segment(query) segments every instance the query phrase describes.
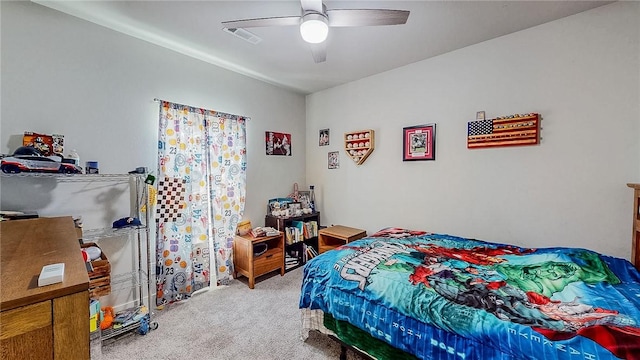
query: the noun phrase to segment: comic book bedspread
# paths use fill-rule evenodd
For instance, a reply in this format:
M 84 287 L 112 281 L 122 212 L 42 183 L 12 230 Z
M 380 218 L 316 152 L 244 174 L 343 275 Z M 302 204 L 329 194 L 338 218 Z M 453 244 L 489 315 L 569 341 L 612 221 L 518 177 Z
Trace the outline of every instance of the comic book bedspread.
M 420 358 L 439 359 L 640 359 L 640 275 L 628 261 L 601 255 L 584 249 L 564 248 L 529 249 L 445 235 L 397 229 L 387 229 L 311 259 L 305 266 L 299 308 L 319 309 L 339 320 L 345 320 L 370 334 Z

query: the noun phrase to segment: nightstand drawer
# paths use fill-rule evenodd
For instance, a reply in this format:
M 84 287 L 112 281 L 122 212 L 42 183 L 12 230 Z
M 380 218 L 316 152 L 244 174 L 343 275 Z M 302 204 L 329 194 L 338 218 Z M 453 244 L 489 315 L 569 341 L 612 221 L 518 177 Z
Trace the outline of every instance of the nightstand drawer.
M 258 276 L 282 267 L 283 263 L 283 256 L 281 247 L 269 250 L 264 254 L 254 259 L 254 270 L 255 276 Z

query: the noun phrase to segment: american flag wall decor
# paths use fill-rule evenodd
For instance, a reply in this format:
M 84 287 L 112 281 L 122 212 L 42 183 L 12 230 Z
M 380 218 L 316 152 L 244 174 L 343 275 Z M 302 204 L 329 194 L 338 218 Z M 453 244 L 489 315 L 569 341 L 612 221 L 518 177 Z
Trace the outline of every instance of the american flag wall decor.
M 517 114 L 485 120 L 480 120 L 468 122 L 468 127 L 467 148 L 471 149 L 493 147 L 534 145 L 539 144 L 540 136 L 540 116 L 536 113 L 528 114 Z

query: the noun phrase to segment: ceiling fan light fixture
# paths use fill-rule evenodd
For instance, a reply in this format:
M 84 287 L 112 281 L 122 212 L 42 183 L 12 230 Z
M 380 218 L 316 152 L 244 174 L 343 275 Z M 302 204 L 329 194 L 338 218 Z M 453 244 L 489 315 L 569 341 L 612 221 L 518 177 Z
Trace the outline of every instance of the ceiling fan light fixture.
M 327 19 L 324 15 L 317 13 L 306 13 L 302 18 L 300 26 L 300 32 L 302 37 L 304 41 L 314 44 L 321 43 L 326 40 L 328 33 L 329 28 Z

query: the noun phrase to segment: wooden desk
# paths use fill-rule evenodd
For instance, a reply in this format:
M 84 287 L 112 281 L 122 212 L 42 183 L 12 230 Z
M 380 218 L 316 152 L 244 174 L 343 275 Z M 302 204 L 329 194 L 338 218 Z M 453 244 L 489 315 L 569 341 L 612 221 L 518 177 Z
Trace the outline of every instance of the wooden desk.
M 366 232 L 365 230 L 339 225 L 337 225 L 319 230 L 318 235 L 318 241 L 319 253 L 331 250 L 337 247 L 366 236 Z
M 0 223 L 0 358 L 7 359 L 89 359 L 89 278 L 82 257 L 72 217 L 59 217 L 4 221 Z M 54 263 L 65 263 L 64 282 L 38 288 L 38 277 L 43 266 Z
M 239 273 L 245 276 L 249 279 L 249 288 L 253 289 L 255 284 L 255 278 L 257 277 L 279 269 L 282 277 L 285 273 L 284 254 L 284 233 L 280 232 L 279 235 L 254 238 L 250 234 L 243 236 L 237 235 L 234 240 L 233 245 L 234 271 L 234 279 Z M 267 252 L 258 256 L 254 256 L 254 245 L 263 243 L 267 245 Z

